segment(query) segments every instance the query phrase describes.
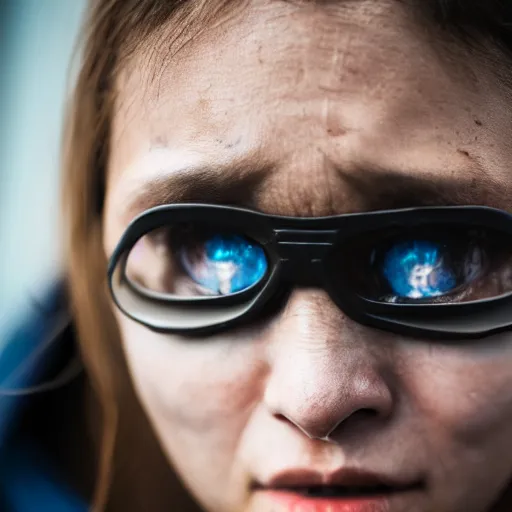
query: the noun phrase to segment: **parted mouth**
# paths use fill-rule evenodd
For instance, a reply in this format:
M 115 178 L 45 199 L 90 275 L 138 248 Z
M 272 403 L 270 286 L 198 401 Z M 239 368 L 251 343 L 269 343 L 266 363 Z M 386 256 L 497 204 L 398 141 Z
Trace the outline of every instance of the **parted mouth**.
M 255 490 L 268 490 L 290 492 L 311 498 L 343 498 L 372 497 L 387 496 L 391 494 L 407 492 L 424 488 L 424 483 L 419 479 L 404 480 L 386 475 L 380 475 L 375 473 L 347 468 L 343 468 L 330 474 L 321 473 L 305 469 L 291 469 L 277 474 L 264 483 L 255 484 Z

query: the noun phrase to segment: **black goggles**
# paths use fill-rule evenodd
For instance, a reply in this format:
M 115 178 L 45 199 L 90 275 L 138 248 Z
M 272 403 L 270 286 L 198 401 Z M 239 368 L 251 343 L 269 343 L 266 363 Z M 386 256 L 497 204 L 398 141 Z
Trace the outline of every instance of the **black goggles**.
M 150 209 L 135 219 L 126 230 L 109 262 L 108 277 L 112 296 L 119 309 L 130 318 L 158 332 L 207 335 L 254 319 L 286 292 L 296 287 L 323 288 L 341 311 L 358 323 L 399 334 L 434 339 L 463 339 L 478 338 L 509 329 L 512 325 L 512 216 L 505 211 L 479 206 L 414 208 L 314 218 L 281 217 L 233 207 L 201 204 L 173 204 Z

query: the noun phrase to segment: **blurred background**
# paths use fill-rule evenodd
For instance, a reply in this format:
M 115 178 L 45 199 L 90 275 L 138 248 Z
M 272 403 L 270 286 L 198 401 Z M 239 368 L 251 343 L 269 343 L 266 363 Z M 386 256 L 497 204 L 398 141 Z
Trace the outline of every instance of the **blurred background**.
M 60 264 L 59 202 L 60 150 L 64 108 L 72 75 L 71 61 L 85 6 L 85 0 L 0 0 L 0 350 L 8 332 L 34 308 L 43 291 L 59 272 Z

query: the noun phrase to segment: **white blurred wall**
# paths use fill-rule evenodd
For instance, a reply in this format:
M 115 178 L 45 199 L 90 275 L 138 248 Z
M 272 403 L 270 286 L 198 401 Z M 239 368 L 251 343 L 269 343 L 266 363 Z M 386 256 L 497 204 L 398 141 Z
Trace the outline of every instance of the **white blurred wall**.
M 63 110 L 69 78 L 70 61 L 82 17 L 85 0 L 0 0 L 0 346 L 5 333 L 29 306 L 31 297 L 37 297 L 46 284 L 58 272 L 60 252 L 59 241 L 59 168 L 61 133 Z

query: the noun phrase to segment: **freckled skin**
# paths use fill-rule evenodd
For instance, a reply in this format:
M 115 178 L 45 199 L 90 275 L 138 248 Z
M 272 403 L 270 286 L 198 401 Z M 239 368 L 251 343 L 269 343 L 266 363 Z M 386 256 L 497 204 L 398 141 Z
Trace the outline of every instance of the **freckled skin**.
M 265 512 L 267 506 L 251 494 L 249 483 L 254 479 L 265 480 L 284 468 L 309 467 L 328 472 L 344 465 L 425 481 L 425 489 L 394 505 L 390 512 L 488 512 L 512 474 L 512 342 L 506 334 L 476 343 L 434 344 L 365 328 L 346 318 L 321 290 L 295 290 L 284 308 L 265 322 L 192 343 L 182 338 L 155 334 L 117 314 L 125 351 L 138 395 L 170 460 L 202 506 L 209 512 Z M 119 214 L 133 180 L 143 180 L 146 170 L 139 163 L 165 140 L 166 151 L 188 151 L 211 166 L 246 153 L 271 164 L 272 171 L 256 192 L 258 209 L 285 215 L 325 215 L 363 210 L 364 202 L 338 174 L 352 175 L 367 165 L 429 175 L 443 172 L 506 183 L 512 158 L 510 116 L 505 94 L 477 61 L 465 63 L 476 70 L 477 82 L 466 81 L 463 69 L 447 66 L 396 2 L 366 2 L 352 8 L 256 2 L 185 47 L 155 83 L 148 82 L 147 55 L 141 52 L 122 81 L 113 132 L 105 215 L 104 248 L 109 255 L 130 220 Z M 317 440 L 330 434 L 330 443 Z

